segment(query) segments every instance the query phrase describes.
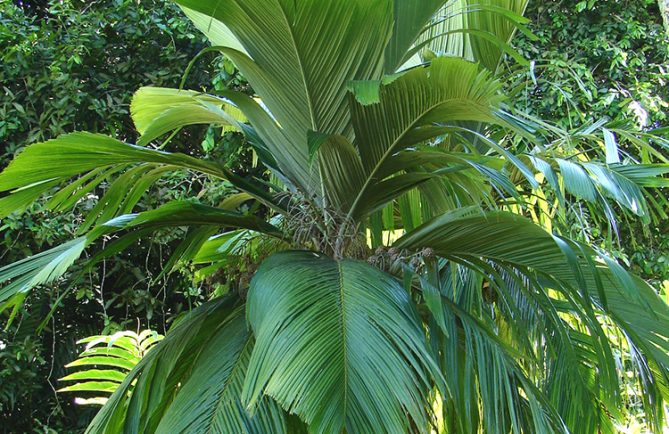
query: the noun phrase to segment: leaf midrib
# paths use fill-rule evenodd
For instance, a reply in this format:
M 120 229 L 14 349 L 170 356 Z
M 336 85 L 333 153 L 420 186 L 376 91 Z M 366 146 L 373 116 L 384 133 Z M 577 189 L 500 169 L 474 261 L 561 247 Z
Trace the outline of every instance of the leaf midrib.
M 312 131 L 318 131 L 315 119 L 314 109 L 306 78 L 305 71 L 302 60 L 301 54 L 298 49 L 293 29 L 290 25 L 287 15 L 280 1 L 276 1 L 277 6 L 281 10 L 283 19 L 292 43 L 291 46 L 298 64 L 298 69 L 301 78 L 303 90 L 305 95 L 311 128 Z M 321 194 L 325 199 L 325 187 L 322 172 L 319 168 L 318 173 Z
M 290 24 L 286 13 L 280 1 L 275 1 L 282 14 L 281 17 L 285 24 L 292 43 L 291 46 L 298 64 L 298 69 L 302 83 L 303 90 L 305 94 L 312 130 L 317 131 L 317 128 L 314 116 L 314 110 L 307 82 L 301 55 L 298 48 L 293 30 Z
M 408 133 L 409 131 L 413 129 L 418 122 L 439 106 L 457 100 L 466 100 L 462 98 L 452 98 L 445 100 L 443 100 L 430 106 L 427 110 L 423 111 L 411 124 L 404 129 L 382 156 L 368 176 L 360 191 L 356 197 L 347 215 L 347 219 L 351 219 L 356 210 L 357 206 L 362 197 L 366 192 L 372 180 L 380 168 L 385 162 L 388 157 L 393 153 L 395 148 Z

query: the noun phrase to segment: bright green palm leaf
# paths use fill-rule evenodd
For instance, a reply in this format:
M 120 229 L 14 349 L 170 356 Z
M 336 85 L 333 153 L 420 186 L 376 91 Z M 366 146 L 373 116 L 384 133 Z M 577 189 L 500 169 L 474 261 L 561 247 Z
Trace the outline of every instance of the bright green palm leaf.
M 543 282 L 540 286 L 559 289 L 582 307 L 590 320 L 595 320 L 591 305 L 601 310 L 621 328 L 646 359 L 657 368 L 650 374 L 652 379 L 649 387 L 657 387 L 661 393 L 667 393 L 669 382 L 669 308 L 645 282 L 630 275 L 616 263 L 607 259 L 607 267 L 590 265 L 587 258 L 597 255 L 581 245 L 580 252 L 572 252 L 557 243 L 554 237 L 528 220 L 513 214 L 496 212 L 482 214 L 475 211 L 460 210 L 438 217 L 407 234 L 395 243 L 396 247 L 417 250 L 427 247 L 433 248 L 437 254 L 457 262 L 478 263 L 483 260 L 522 270 L 526 273 L 538 273 Z M 583 293 L 587 298 L 581 299 Z
M 446 376 L 451 393 L 445 400 L 445 407 L 451 402 L 453 413 L 448 415 L 460 429 L 454 432 L 465 434 L 482 428 L 484 432 L 504 434 L 511 432 L 568 433 L 559 416 L 552 408 L 547 398 L 526 374 L 519 360 L 518 351 L 511 345 L 505 342 L 480 320 L 474 317 L 452 301 L 445 299 L 442 305 L 445 326 L 441 332 L 433 329 L 434 339 L 442 349 L 440 362 Z M 480 399 L 481 406 L 476 405 Z
M 64 179 L 99 168 L 120 164 L 129 164 L 141 162 L 165 164 L 199 171 L 216 176 L 225 177 L 219 165 L 182 154 L 172 154 L 127 144 L 106 136 L 89 133 L 71 133 L 49 141 L 30 145 L 21 152 L 0 175 L 0 191 L 9 191 L 47 180 Z
M 227 227 L 242 228 L 279 238 L 283 235 L 278 228 L 254 216 L 249 216 L 217 208 L 184 201 L 175 201 L 156 209 L 137 214 L 129 214 L 117 217 L 95 228 L 85 235 L 56 247 L 0 268 L 0 285 L 5 285 L 0 288 L 0 303 L 4 303 L 12 298 L 25 293 L 40 285 L 50 283 L 63 276 L 68 269 L 81 255 L 86 248 L 102 236 L 123 230 L 133 230 L 145 235 L 148 231 L 168 227 L 211 227 L 216 228 Z M 127 247 L 131 244 L 123 244 L 122 247 Z
M 492 336 L 504 346 L 511 349 L 512 365 L 522 360 L 528 371 L 538 374 L 537 390 L 540 394 L 539 399 L 535 399 L 541 410 L 549 414 L 557 412 L 572 433 L 592 433 L 622 419 L 615 410 L 621 405 L 617 398 L 620 387 L 610 351 L 601 351 L 600 334 L 574 331 L 574 318 L 579 318 L 579 329 L 592 320 L 581 306 L 557 300 L 541 284 L 511 268 L 506 270 L 500 267 L 484 269 L 475 274 L 472 269 L 450 264 L 459 271 L 454 279 L 448 279 L 452 273 L 447 268 L 443 275 L 449 280 L 443 284 L 444 295 L 455 300 L 462 311 L 470 313 L 496 333 Z M 493 427 L 504 426 L 496 421 L 495 402 L 505 402 L 504 389 L 492 388 L 488 394 L 480 396 L 482 407 L 489 415 L 483 419 L 489 427 L 486 431 L 495 432 Z M 459 359 L 457 352 L 444 361 L 446 369 L 452 370 L 449 364 L 471 364 L 471 357 Z M 466 408 L 471 399 L 458 396 L 461 419 L 468 419 Z M 485 293 L 494 294 L 495 316 L 490 315 L 488 308 L 491 300 L 481 296 L 483 286 Z M 515 412 L 523 405 L 522 399 L 513 399 L 508 411 Z M 484 371 L 468 370 L 477 376 L 488 375 L 488 370 L 483 366 Z M 541 351 L 535 352 L 534 342 L 542 342 Z M 532 431 L 524 421 L 519 427 L 524 431 Z M 598 366 L 595 376 L 591 370 L 592 366 Z M 491 377 L 487 382 L 494 383 L 499 381 Z M 605 376 L 606 372 L 613 373 L 613 378 Z M 564 400 L 565 394 L 569 394 L 570 400 Z M 462 385 L 448 389 L 462 389 Z M 525 391 L 525 395 L 530 396 L 532 392 Z M 472 432 L 470 428 L 462 432 Z
M 249 334 L 245 325 L 243 310 L 233 299 L 223 298 L 205 304 L 179 320 L 170 330 L 164 339 L 155 345 L 133 370 L 101 410 L 88 428 L 87 433 L 136 433 L 247 432 L 251 434 L 294 432 L 287 429 L 288 423 L 279 406 L 264 399 L 253 416 L 245 412 L 239 401 L 240 379 L 248 356 Z M 204 402 L 212 404 L 208 407 L 198 405 Z M 211 381 L 213 375 L 218 381 Z
M 307 191 L 313 188 L 314 173 L 308 171 L 308 155 L 306 131 L 310 130 L 330 134 L 351 135 L 349 114 L 347 110 L 346 87 L 349 80 L 375 78 L 382 73 L 383 49 L 390 35 L 392 23 L 392 5 L 390 0 L 355 1 L 351 2 L 295 2 L 286 0 L 213 2 L 200 0 L 178 0 L 179 5 L 216 19 L 228 28 L 249 55 L 241 53 L 228 44 L 221 49 L 233 61 L 250 83 L 286 133 L 290 140 L 280 144 L 285 157 L 282 169 Z
M 364 263 L 350 260 L 337 261 L 309 252 L 284 252 L 272 256 L 263 263 L 253 279 L 247 302 L 248 318 L 257 338 L 242 395 L 253 409 L 263 394 L 272 397 L 287 410 L 300 415 L 314 433 L 369 432 L 404 433 L 413 425 L 423 432 L 428 426 L 424 407 L 435 366 L 425 347 L 425 341 L 416 312 L 408 295 L 396 280 Z
M 249 415 L 239 399 L 242 389 L 244 378 L 253 346 L 253 339 L 245 321 L 243 307 L 230 314 L 219 327 L 193 364 L 191 376 L 182 384 L 176 397 L 160 420 L 156 432 L 168 434 L 177 433 L 254 433 L 258 434 L 287 432 L 285 417 L 280 407 L 266 399 L 261 404 L 254 417 Z
M 180 6 L 188 18 L 192 21 L 196 28 L 206 35 L 213 46 L 220 46 L 229 47 L 244 54 L 248 55 L 244 48 L 227 26 L 213 17 L 196 11 L 183 6 Z
M 385 51 L 385 72 L 389 74 L 395 73 L 401 65 L 406 54 L 435 14 L 440 10 L 443 5 L 449 2 L 449 0 L 431 0 L 420 2 L 416 1 L 398 0 L 394 0 L 394 23 L 392 36 Z
M 104 193 L 98 200 L 94 207 L 88 212 L 84 221 L 77 229 L 77 234 L 83 234 L 96 224 L 103 223 L 119 215 L 130 213 L 148 189 L 159 179 L 173 168 L 148 164 L 141 164 L 126 171 L 111 182 Z M 69 198 L 68 203 L 74 198 L 80 195 L 89 188 L 82 188 Z M 70 185 L 64 188 L 69 189 Z
M 149 330 L 145 330 L 140 334 L 128 331 L 119 332 L 108 336 L 92 336 L 79 341 L 78 343 L 87 343 L 86 348 L 74 362 L 70 363 L 65 367 L 81 367 L 94 366 L 95 368 L 77 371 L 59 380 L 68 382 L 77 381 L 73 384 L 62 388 L 57 392 L 97 392 L 98 396 L 86 399 L 77 398 L 78 403 L 100 405 L 107 401 L 106 396 L 114 392 L 119 385 L 124 381 L 128 373 L 141 359 L 162 336 Z M 97 369 L 97 367 L 105 367 L 105 369 Z
M 0 216 L 4 216 L 32 202 L 35 198 L 48 191 L 55 185 L 64 183 L 73 177 L 81 174 L 85 176 L 91 172 L 103 169 L 115 169 L 120 170 L 131 165 L 144 163 L 159 167 L 168 167 L 173 170 L 186 169 L 197 171 L 221 178 L 226 178 L 227 171 L 216 163 L 206 161 L 182 154 L 163 152 L 127 144 L 106 136 L 88 133 L 71 133 L 46 142 L 29 145 L 18 155 L 0 175 L 0 192 L 10 193 L 0 204 Z M 119 186 L 124 197 L 128 190 L 128 185 Z M 100 183 L 101 178 L 95 178 L 94 182 Z
M 5 218 L 13 212 L 16 211 L 21 211 L 41 197 L 43 193 L 60 184 L 59 178 L 54 180 L 47 180 L 15 189 L 10 191 L 8 195 L 0 198 L 0 218 Z
M 239 129 L 239 124 L 246 121 L 237 108 L 224 99 L 194 91 L 153 87 L 142 87 L 134 94 L 131 104 L 131 113 L 135 126 L 142 136 L 137 145 L 144 145 L 166 133 L 188 125 L 200 124 L 224 126 Z
M 584 163 L 583 166 L 588 170 L 607 196 L 612 197 L 619 204 L 638 216 L 649 222 L 648 215 L 648 211 L 643 193 L 640 187 L 634 183 L 632 179 L 627 178 L 622 174 L 611 169 L 605 165 L 593 163 Z
M 633 181 L 636 184 L 643 187 L 665 187 L 669 186 L 669 179 L 661 175 L 669 174 L 669 164 L 631 164 L 629 165 L 616 165 L 610 166 L 610 169 Z
M 0 175 L 0 193 L 6 192 L 10 195 L 0 199 L 0 218 L 31 203 L 35 198 L 47 192 L 56 185 L 62 184 L 80 174 L 87 182 L 74 181 L 76 188 L 71 185 L 64 186 L 53 198 L 51 205 L 60 209 L 66 206 L 73 206 L 77 200 L 105 179 L 130 168 L 131 173 L 138 175 L 138 179 L 130 179 L 128 172 L 122 175 L 128 181 L 112 183 L 105 196 L 91 218 L 106 218 L 130 211 L 151 183 L 170 171 L 185 169 L 228 180 L 236 186 L 272 208 L 281 209 L 272 196 L 256 184 L 234 174 L 220 164 L 179 153 L 171 153 L 128 144 L 103 135 L 87 133 L 71 133 L 49 141 L 30 145 L 21 152 Z M 142 165 L 144 173 L 131 172 L 136 165 Z
M 355 144 L 359 151 L 365 171 L 366 182 L 354 201 L 349 214 L 353 216 L 359 216 L 357 210 L 366 189 L 378 179 L 378 174 L 387 162 L 394 154 L 407 147 L 428 139 L 424 134 L 420 134 L 422 129 L 440 123 L 471 120 L 494 123 L 499 121 L 494 114 L 495 107 L 503 98 L 499 93 L 500 84 L 490 78 L 489 73 L 479 70 L 477 65 L 460 59 L 448 58 L 436 59 L 429 67 L 416 69 L 405 73 L 388 84 L 379 83 L 379 100 L 363 104 L 352 99 L 351 107 L 355 136 Z M 442 135 L 441 131 L 434 135 Z M 420 136 L 416 141 L 415 135 Z
M 349 208 L 355 195 L 362 188 L 364 181 L 364 172 L 360 158 L 356 149 L 348 139 L 341 135 L 329 136 L 313 134 L 310 140 L 310 147 L 319 146 L 315 158 L 318 162 L 327 196 L 331 203 L 339 210 L 344 210 Z M 319 145 L 311 145 L 315 141 Z
M 51 283 L 62 276 L 67 270 L 80 256 L 89 243 L 85 237 L 81 237 L 51 249 L 0 268 L 0 284 L 5 285 L 0 288 L 0 305 L 13 297 L 20 296 L 36 286 Z
M 459 57 L 480 63 L 489 70 L 495 72 L 504 53 L 510 54 L 519 60 L 523 59 L 508 45 L 515 31 L 519 28 L 525 32 L 524 25 L 529 21 L 522 17 L 529 0 L 456 0 L 447 3 L 435 17 L 432 24 L 428 26 L 418 39 L 416 47 L 405 56 L 405 61 L 422 49 L 426 49 L 436 53 Z
M 109 221 L 102 225 L 100 229 L 106 232 L 107 228 L 120 229 L 160 227 L 173 226 L 203 226 L 234 227 L 242 228 L 264 233 L 277 237 L 282 237 L 280 230 L 274 226 L 257 217 L 250 215 L 245 215 L 235 212 L 187 201 L 175 201 L 164 205 L 159 208 L 141 213 L 124 215 Z

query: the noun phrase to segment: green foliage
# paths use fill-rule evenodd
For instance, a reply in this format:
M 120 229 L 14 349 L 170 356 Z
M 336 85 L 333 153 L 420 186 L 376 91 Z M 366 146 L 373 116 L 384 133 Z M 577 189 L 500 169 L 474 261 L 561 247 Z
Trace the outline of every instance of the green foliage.
M 193 310 L 177 322 L 163 341 L 146 356 L 128 376 L 94 419 L 87 432 L 94 433 L 120 432 L 126 429 L 131 432 L 248 432 L 253 434 L 270 433 L 298 433 L 302 430 L 289 429 L 291 422 L 274 402 L 266 398 L 257 408 L 254 415 L 249 415 L 240 401 L 240 395 L 245 371 L 253 344 L 253 338 L 249 332 L 243 314 L 243 306 L 232 297 L 220 297 Z M 128 389 L 132 386 L 135 405 L 128 407 Z
M 531 83 L 532 77 L 526 76 L 529 84 L 517 101 L 529 110 L 566 127 L 577 127 L 597 118 L 607 117 L 612 120 L 630 119 L 643 128 L 664 125 L 669 104 L 669 72 L 666 67 L 669 57 L 669 37 L 663 30 L 656 0 L 626 1 L 588 1 L 564 0 L 557 2 L 531 2 L 528 11 L 532 30 L 537 37 L 537 41 L 529 41 L 520 37 L 516 43 L 529 59 L 535 60 L 534 75 L 538 83 Z
M 156 343 L 162 340 L 164 336 L 150 330 L 144 330 L 138 334 L 131 331 L 122 331 L 106 336 L 91 336 L 78 341 L 77 344 L 86 344 L 85 350 L 72 362 L 68 364 L 66 368 L 79 368 L 79 370 L 60 379 L 65 382 L 76 382 L 57 390 L 62 393 L 69 392 L 78 392 L 91 393 L 96 395 L 89 398 L 76 397 L 75 402 L 80 405 L 102 405 L 107 402 L 108 398 L 120 385 L 128 374 Z
M 128 121 L 129 97 L 139 85 L 150 83 L 156 85 L 177 83 L 197 44 L 201 42 L 186 22 L 175 18 L 177 9 L 162 1 L 153 1 L 144 4 L 126 0 L 107 1 L 81 11 L 85 5 L 76 1 L 51 2 L 47 19 L 27 15 L 10 1 L 2 0 L 3 12 L 0 23 L 0 46 L 3 47 L 0 74 L 4 96 L 1 108 L 0 140 L 6 143 L 5 152 L 12 153 L 27 143 L 48 139 L 69 131 L 85 129 L 133 138 L 133 127 Z M 192 76 L 195 85 L 199 77 Z
M 0 126 L 0 166 L 4 167 L 12 156 L 27 144 L 77 130 L 87 130 L 135 140 L 137 133 L 129 118 L 130 99 L 136 89 L 146 84 L 177 86 L 189 62 L 203 46 L 204 40 L 173 4 L 159 0 L 142 1 L 108 0 L 94 2 L 58 1 L 18 2 L 2 0 L 0 4 Z M 6 422 L 0 431 L 23 432 L 56 430 L 64 433 L 86 425 L 92 414 L 73 407 L 71 400 L 54 395 L 54 379 L 64 375 L 62 367 L 76 356 L 76 340 L 94 333 L 109 333 L 137 325 L 137 321 L 164 331 L 167 312 L 184 310 L 191 298 L 203 297 L 209 290 L 202 284 L 196 284 L 188 277 L 172 276 L 170 291 L 159 293 L 148 289 L 162 270 L 157 265 L 171 250 L 183 231 L 177 229 L 156 235 L 152 242 L 139 246 L 130 254 L 108 260 L 84 273 L 81 267 L 74 266 L 67 282 L 57 281 L 44 290 L 44 296 L 26 298 L 31 314 L 19 310 L 12 326 L 0 333 L 5 350 L 0 364 L 5 369 L 0 396 L 0 419 Z M 0 226 L 0 264 L 5 265 L 56 245 L 73 236 L 89 211 L 94 209 L 110 185 L 105 179 L 80 198 L 68 197 L 70 208 L 40 201 L 30 205 L 24 213 L 3 216 Z M 227 189 L 226 184 L 207 185 L 189 179 L 181 172 L 171 172 L 163 177 L 150 193 L 136 198 L 139 210 L 156 208 L 166 197 L 183 198 L 205 187 L 214 203 Z M 218 83 L 244 83 L 233 70 L 213 76 L 209 62 L 201 61 L 191 71 L 188 84 L 196 89 L 208 86 L 212 78 Z M 221 147 L 221 134 L 213 129 L 208 133 L 186 130 L 172 143 L 189 152 L 199 147 L 206 135 L 210 149 Z M 240 151 L 245 145 L 238 140 L 230 160 L 232 164 L 249 157 Z M 43 335 L 34 335 L 43 319 L 53 309 L 57 315 L 44 325 Z
M 0 372 L 0 379 L 2 386 L 0 390 L 0 399 L 3 404 L 4 411 L 15 411 L 19 403 L 26 399 L 30 399 L 40 391 L 40 379 L 36 378 L 43 371 L 37 368 L 43 368 L 46 364 L 41 346 L 39 342 L 26 337 L 23 341 L 14 339 L 10 344 L 0 339 L 0 364 L 2 368 Z M 6 338 L 3 333 L 2 338 Z
M 207 0 L 177 0 L 187 15 L 247 78 L 251 88 L 218 90 L 215 95 L 167 89 L 139 90 L 131 112 L 143 146 L 84 132 L 27 147 L 0 176 L 6 212 L 30 206 L 35 189 L 52 195 L 58 205 L 80 197 L 102 172 L 109 183 L 107 194 L 78 226 L 80 238 L 1 268 L 5 308 L 22 306 L 27 292 L 42 293 L 38 285 L 64 278 L 75 257 L 101 237 L 110 242 L 82 261 L 86 271 L 156 233 L 179 227 L 185 233 L 165 267 L 186 266 L 205 279 L 224 274 L 207 301 L 176 320 L 169 332 L 127 375 L 88 427 L 88 432 L 319 432 L 580 433 L 614 432 L 629 414 L 628 384 L 638 383 L 644 425 L 661 433 L 669 391 L 669 307 L 646 282 L 632 275 L 602 250 L 603 244 L 572 241 L 569 222 L 616 227 L 619 219 L 643 218 L 651 224 L 664 216 L 667 163 L 658 147 L 668 145 L 661 136 L 596 120 L 572 131 L 513 108 L 514 99 L 526 89 L 521 82 L 505 95 L 502 88 L 520 75 L 500 66 L 505 52 L 525 65 L 509 44 L 515 28 L 523 30 L 525 1 L 431 2 L 425 10 L 390 0 L 331 2 L 280 0 L 228 0 L 224 8 Z M 259 162 L 256 174 L 191 150 L 182 153 L 171 138 L 186 125 L 213 124 L 246 136 Z M 121 204 L 147 174 L 134 176 L 146 166 L 162 175 L 175 168 L 188 169 L 190 179 L 202 180 L 202 189 L 184 191 L 192 200 L 166 195 L 138 214 Z M 225 185 L 231 195 L 220 200 L 203 185 Z M 231 279 L 237 265 L 243 274 Z
M 252 282 L 247 303 L 247 317 L 256 338 L 241 397 L 252 409 L 262 396 L 271 396 L 286 410 L 297 415 L 308 424 L 311 432 L 319 433 L 342 432 L 408 432 L 411 426 L 427 426 L 428 416 L 423 406 L 430 389 L 430 376 L 441 377 L 428 351 L 418 318 L 406 292 L 396 280 L 363 262 L 346 260 L 336 261 L 308 252 L 283 252 L 266 259 L 257 272 Z M 277 343 L 291 341 L 289 348 Z
M 521 52 L 535 62 L 532 72 L 522 76 L 522 91 L 515 96 L 516 103 L 527 110 L 566 128 L 577 129 L 600 119 L 609 120 L 614 127 L 627 124 L 646 131 L 665 125 L 669 100 L 669 35 L 664 31 L 657 0 L 631 1 L 590 1 L 564 0 L 559 2 L 530 2 L 527 14 L 531 21 L 530 27 L 538 39 L 531 41 L 521 36 L 514 42 Z M 659 220 L 652 228 L 629 220 L 618 229 L 621 242 L 615 253 L 643 277 L 652 281 L 658 286 L 669 279 L 669 264 L 664 259 L 667 231 L 666 225 Z M 623 134 L 615 131 L 610 138 L 619 145 L 622 156 L 631 151 L 633 158 L 646 159 L 648 150 L 635 154 Z M 606 232 L 606 226 L 596 225 L 591 230 L 591 242 L 617 236 Z M 579 232 L 581 223 L 571 221 Z M 659 158 L 666 158 L 666 150 L 662 150 Z

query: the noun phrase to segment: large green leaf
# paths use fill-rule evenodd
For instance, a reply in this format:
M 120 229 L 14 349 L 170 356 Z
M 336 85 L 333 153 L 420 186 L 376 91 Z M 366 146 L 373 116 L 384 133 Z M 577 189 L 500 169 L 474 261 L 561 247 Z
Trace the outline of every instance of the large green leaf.
M 395 72 L 401 66 L 408 51 L 424 30 L 427 25 L 444 4 L 449 3 L 449 0 L 434 0 L 420 1 L 394 0 L 394 23 L 392 36 L 385 51 L 385 72 L 391 74 Z
M 185 227 L 242 228 L 281 238 L 281 231 L 272 225 L 254 216 L 249 216 L 217 208 L 185 201 L 174 201 L 154 210 L 136 214 L 129 214 L 117 217 L 95 228 L 83 236 L 46 251 L 0 268 L 0 285 L 6 285 L 0 288 L 0 312 L 11 305 L 2 305 L 14 297 L 21 297 L 37 286 L 50 283 L 63 276 L 68 269 L 80 256 L 85 248 L 101 237 L 122 230 L 134 230 L 142 236 L 153 230 L 168 227 Z M 128 244 L 121 244 L 121 248 L 128 247 Z
M 329 134 L 351 135 L 350 120 L 347 109 L 346 88 L 348 81 L 376 78 L 383 72 L 383 50 L 391 34 L 392 18 L 392 2 L 388 0 L 358 0 L 346 2 L 295 2 L 290 0 L 216 1 L 192 0 L 178 0 L 181 6 L 213 18 L 229 29 L 235 41 L 219 41 L 225 44 L 221 49 L 238 67 L 284 130 L 289 140 L 280 144 L 282 149 L 284 163 L 282 169 L 306 190 L 313 189 L 314 173 L 309 171 L 306 131 L 311 130 Z M 239 45 L 243 46 L 247 54 L 237 51 Z
M 51 249 L 18 261 L 0 268 L 0 284 L 5 286 L 0 287 L 0 312 L 8 307 L 2 304 L 17 296 L 22 301 L 26 292 L 39 285 L 51 283 L 62 276 L 67 270 L 80 256 L 89 243 L 85 237 L 81 237 Z
M 515 432 L 568 433 L 567 429 L 545 396 L 526 374 L 522 364 L 529 365 L 531 359 L 522 357 L 513 345 L 503 341 L 492 329 L 445 297 L 440 310 L 444 316 L 443 327 L 430 328 L 430 333 L 433 344 L 440 348 L 440 363 L 448 384 L 449 395 L 444 398 L 444 418 L 450 422 L 451 432 L 463 434 L 480 431 L 493 434 Z M 480 292 L 480 286 L 473 286 L 474 290 Z M 465 285 L 473 283 L 463 279 Z M 459 291 L 463 285 L 457 285 Z
M 472 263 L 465 266 L 439 261 L 445 265 L 436 280 L 436 292 L 441 294 L 441 303 L 428 303 L 439 328 L 444 330 L 443 338 L 435 325 L 430 324 L 430 336 L 434 336 L 443 356 L 440 360 L 451 392 L 444 406 L 455 410 L 444 417 L 453 422 L 461 433 L 477 432 L 478 426 L 485 426 L 485 432 L 510 433 L 509 421 L 522 432 L 568 432 L 588 434 L 612 427 L 614 422 L 622 420 L 616 410 L 621 405 L 617 398 L 620 387 L 611 351 L 599 351 L 602 344 L 615 347 L 616 343 L 601 342 L 599 333 L 582 332 L 591 319 L 581 317 L 583 309 L 560 300 L 534 280 L 498 266 L 480 270 Z M 520 396 L 514 396 L 516 387 L 504 387 L 509 381 L 524 391 Z M 423 294 L 427 294 L 431 285 L 422 284 Z M 535 351 L 535 342 L 542 342 L 541 351 Z M 547 424 L 548 428 L 538 429 L 537 424 Z M 523 396 L 532 396 L 527 403 Z M 565 392 L 571 397 L 564 400 Z M 477 362 L 482 357 L 486 362 Z M 471 405 L 480 401 L 480 406 Z
M 447 55 L 459 57 L 480 63 L 489 70 L 495 72 L 503 54 L 507 53 L 519 60 L 524 60 L 508 45 L 516 29 L 520 29 L 529 34 L 523 26 L 529 21 L 522 17 L 529 0 L 454 0 L 447 3 L 420 35 L 414 47 L 404 56 L 404 61 L 409 61 L 411 56 L 425 49 L 440 55 Z
M 253 340 L 245 321 L 243 308 L 240 308 L 227 319 L 213 336 L 192 366 L 192 375 L 183 384 L 176 397 L 163 416 L 156 432 L 169 434 L 180 433 L 211 432 L 215 433 L 232 432 L 264 433 L 287 432 L 283 412 L 277 405 L 265 399 L 253 418 L 239 401 L 246 371 L 253 346 Z
M 95 366 L 91 369 L 79 370 L 58 380 L 69 382 L 76 381 L 76 383 L 61 388 L 57 392 L 95 392 L 97 396 L 90 398 L 77 398 L 76 403 L 100 405 L 107 401 L 106 395 L 113 393 L 124 380 L 128 373 L 155 344 L 164 337 L 150 330 L 145 330 L 138 334 L 131 331 L 123 331 L 106 336 L 92 336 L 78 341 L 79 344 L 86 343 L 86 347 L 76 360 L 65 366 L 69 368 Z M 105 369 L 96 369 L 100 367 L 105 367 Z
M 207 303 L 190 313 L 175 324 L 161 342 L 157 343 L 132 371 L 89 426 L 87 433 L 203 433 L 208 432 L 260 434 L 269 433 L 300 432 L 288 429 L 288 421 L 279 406 L 264 398 L 253 415 L 248 414 L 241 404 L 239 395 L 244 374 L 253 342 L 244 318 L 244 307 L 228 297 Z
M 165 167 L 172 169 L 189 169 L 221 178 L 226 178 L 226 170 L 217 164 L 182 154 L 163 152 L 127 144 L 106 136 L 88 133 L 71 133 L 46 142 L 29 145 L 18 155 L 0 175 L 0 193 L 5 192 L 11 194 L 0 203 L 0 217 L 3 217 L 33 201 L 43 193 L 77 175 L 85 174 L 102 169 L 122 169 L 130 165 L 144 163 L 149 164 L 146 169 Z M 96 172 L 96 176 L 89 183 L 98 183 L 111 173 L 103 171 Z M 134 184 L 119 186 L 124 196 Z M 76 195 L 78 190 L 68 192 Z
M 456 262 L 489 270 L 489 263 L 508 269 L 513 273 L 520 272 L 540 282 L 537 287 L 557 289 L 579 312 L 580 319 L 587 321 L 590 332 L 601 336 L 600 351 L 607 351 L 606 337 L 598 324 L 597 312 L 602 312 L 620 328 L 640 356 L 637 366 L 640 371 L 648 370 L 647 393 L 660 393 L 666 399 L 669 392 L 669 308 L 653 289 L 640 279 L 631 276 L 617 263 L 585 247 L 556 238 L 528 220 L 513 214 L 496 212 L 484 213 L 461 210 L 440 216 L 408 233 L 396 242 L 395 247 L 416 250 L 430 247 L 440 256 Z M 612 357 L 600 357 L 608 362 L 597 364 L 603 375 L 615 375 L 615 367 L 610 366 Z M 597 265 L 596 258 L 607 265 Z
M 384 166 L 393 155 L 402 149 L 445 133 L 443 127 L 431 129 L 435 125 L 458 121 L 474 121 L 494 123 L 499 121 L 493 111 L 503 98 L 499 93 L 500 84 L 490 78 L 490 74 L 479 70 L 477 65 L 460 59 L 450 58 L 435 59 L 429 67 L 414 69 L 386 84 L 378 83 L 379 89 L 378 100 L 373 99 L 361 102 L 352 98 L 351 107 L 355 136 L 355 145 L 359 151 L 365 172 L 365 184 L 354 200 L 349 215 L 358 216 L 357 207 L 361 206 L 366 189 L 377 181 L 379 172 L 383 172 Z M 426 135 L 425 130 L 433 131 Z
M 330 136 L 313 134 L 310 138 L 310 147 L 318 146 L 317 156 L 314 156 L 318 161 L 327 197 L 332 205 L 339 210 L 344 210 L 349 208 L 356 193 L 362 188 L 364 181 L 364 172 L 358 152 L 349 140 L 343 136 L 339 135 Z M 314 142 L 319 143 L 314 146 Z
M 407 292 L 391 277 L 364 263 L 350 260 L 335 260 L 309 252 L 284 252 L 272 256 L 261 265 L 252 282 L 247 304 L 248 318 L 257 338 L 244 387 L 243 397 L 253 408 L 263 395 L 272 397 L 288 411 L 300 415 L 314 433 L 362 432 L 405 433 L 413 426 L 421 432 L 427 432 L 426 400 L 436 365 L 425 348 L 425 340 L 418 317 Z
M 205 226 L 242 228 L 264 233 L 281 238 L 281 232 L 278 228 L 253 215 L 245 215 L 235 212 L 187 201 L 175 201 L 166 204 L 154 210 L 146 211 L 142 213 L 123 215 L 107 222 L 100 228 L 104 232 L 105 228 L 120 229 L 165 227 L 172 226 Z
M 244 54 L 248 55 L 243 46 L 226 25 L 211 16 L 201 13 L 183 6 L 181 8 L 187 16 L 199 30 L 205 34 L 213 46 L 225 46 L 236 50 Z
M 142 136 L 137 144 L 144 145 L 168 132 L 188 125 L 199 124 L 211 124 L 239 129 L 239 123 L 245 121 L 245 117 L 240 117 L 239 110 L 227 101 L 218 97 L 194 91 L 153 87 L 142 87 L 134 94 L 131 105 L 131 114 L 136 127 Z

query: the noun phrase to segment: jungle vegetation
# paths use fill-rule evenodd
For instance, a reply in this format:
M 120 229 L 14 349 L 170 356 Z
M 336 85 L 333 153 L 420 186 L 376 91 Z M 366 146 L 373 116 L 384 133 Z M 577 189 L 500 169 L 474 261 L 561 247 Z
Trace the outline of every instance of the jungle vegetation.
M 666 216 L 666 136 L 660 107 L 641 123 L 632 101 L 597 107 L 598 97 L 575 72 L 565 76 L 592 100 L 559 117 L 547 94 L 568 105 L 577 98 L 551 77 L 574 71 L 570 62 L 529 62 L 524 54 L 543 36 L 528 29 L 526 0 L 428 1 L 352 0 L 345 2 L 234 0 L 219 7 L 216 1 L 178 0 L 177 4 L 212 43 L 186 69 L 185 77 L 174 89 L 154 83 L 135 92 L 129 109 L 138 137 L 75 132 L 24 147 L 0 175 L 0 216 L 6 219 L 44 197 L 47 210 L 73 212 L 95 192 L 102 192 L 72 225 L 73 239 L 0 268 L 0 302 L 10 324 L 19 319 L 33 295 L 64 280 L 76 279 L 156 234 L 179 234 L 156 279 L 183 272 L 210 289 L 183 313 L 173 312 L 165 338 L 143 354 L 93 419 L 86 432 L 350 432 L 487 432 L 618 432 L 634 415 L 650 431 L 660 432 L 665 425 L 665 400 L 669 391 L 669 309 L 655 287 L 625 269 L 626 227 L 655 228 Z M 219 52 L 242 76 L 205 93 L 190 73 L 204 58 Z M 213 151 L 212 127 L 243 142 L 252 161 L 233 160 Z M 203 187 L 174 194 L 151 194 L 181 185 L 183 179 L 197 179 Z M 183 145 L 199 125 L 211 137 L 200 148 Z M 647 91 L 661 108 L 664 96 Z M 100 370 L 101 383 L 116 374 Z

